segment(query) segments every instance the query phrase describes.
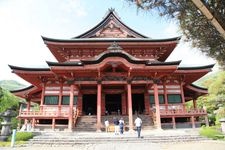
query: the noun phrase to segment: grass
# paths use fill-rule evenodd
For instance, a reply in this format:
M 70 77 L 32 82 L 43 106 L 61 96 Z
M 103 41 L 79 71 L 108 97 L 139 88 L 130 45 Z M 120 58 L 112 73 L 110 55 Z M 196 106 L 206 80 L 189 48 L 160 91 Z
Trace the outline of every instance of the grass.
M 29 132 L 17 132 L 16 134 L 16 138 L 15 145 L 21 145 L 26 143 L 26 141 L 27 141 L 32 138 L 33 138 L 34 134 L 33 136 L 33 133 Z M 6 147 L 11 146 L 11 136 L 10 136 L 7 141 L 3 142 L 0 142 L 0 147 Z
M 4 142 L 0 141 L 0 147 L 7 147 L 11 146 L 11 142 L 9 141 Z M 26 143 L 26 141 L 17 141 L 16 140 L 15 145 L 21 145 Z
M 209 127 L 207 127 L 203 126 L 200 130 L 200 135 L 210 138 L 216 140 L 220 139 L 225 140 L 225 135 L 221 132 L 219 128 L 215 126 Z

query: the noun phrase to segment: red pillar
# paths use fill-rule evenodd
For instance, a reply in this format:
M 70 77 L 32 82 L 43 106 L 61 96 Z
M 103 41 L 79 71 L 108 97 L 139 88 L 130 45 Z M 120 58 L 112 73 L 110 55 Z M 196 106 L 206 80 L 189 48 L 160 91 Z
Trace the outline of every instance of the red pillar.
M 197 109 L 196 99 L 193 99 L 193 105 L 194 109 Z
M 154 97 L 155 101 L 156 113 L 156 127 L 157 129 L 161 129 L 161 125 L 160 112 L 159 102 L 158 91 L 158 86 L 155 82 L 154 85 Z
M 62 114 L 61 113 L 61 109 L 62 99 L 63 92 L 62 94 L 63 90 L 63 84 L 61 82 L 60 87 L 59 99 L 58 108 L 58 115 Z
M 77 115 L 82 115 L 82 93 L 79 91 L 78 95 L 77 108 L 79 114 Z
M 175 118 L 174 116 L 172 117 L 173 129 L 176 129 L 176 125 Z
M 167 94 L 166 83 L 164 81 L 163 86 L 164 92 L 165 106 L 166 112 L 168 109 L 168 101 Z
M 183 86 L 183 82 L 181 82 L 180 87 L 182 100 L 183 106 L 183 111 L 187 110 L 186 109 L 185 106 L 185 100 Z
M 195 120 L 194 116 L 191 116 L 192 128 L 195 128 Z
M 55 118 L 53 118 L 52 121 L 52 130 L 56 129 L 55 128 Z
M 74 86 L 75 85 L 71 84 L 70 89 L 70 97 L 69 112 L 69 118 L 68 125 L 68 129 L 71 130 L 73 129 L 73 106 L 74 92 Z
M 42 113 L 43 109 L 44 100 L 45 92 L 45 88 L 46 84 L 44 84 L 46 83 L 42 84 L 42 92 L 41 97 L 40 110 Z
M 27 99 L 27 111 L 29 114 L 30 110 L 31 103 L 30 99 Z
M 122 93 L 122 115 L 126 115 L 127 113 L 127 106 L 125 93 Z
M 129 82 L 127 85 L 127 92 L 128 104 L 128 108 L 129 122 L 129 131 L 133 131 L 133 121 L 132 106 L 132 98 L 131 85 Z
M 144 93 L 144 99 L 145 103 L 144 101 L 145 107 L 145 113 L 146 115 L 150 113 L 150 106 L 149 95 L 147 91 Z
M 101 115 L 104 115 L 106 110 L 105 105 L 105 94 L 102 93 L 101 96 Z
M 103 85 L 99 84 L 97 86 L 97 132 L 100 132 L 101 130 L 101 94 L 102 86 Z

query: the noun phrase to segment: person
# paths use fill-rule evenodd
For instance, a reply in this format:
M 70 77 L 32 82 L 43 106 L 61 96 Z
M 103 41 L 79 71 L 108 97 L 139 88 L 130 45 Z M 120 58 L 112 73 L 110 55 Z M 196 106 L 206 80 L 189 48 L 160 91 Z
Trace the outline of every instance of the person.
M 115 135 L 118 135 L 119 133 L 119 120 L 116 118 L 115 117 L 113 123 L 114 121 L 114 129 Z
M 123 134 L 124 130 L 124 122 L 123 118 L 120 118 L 119 122 L 120 134 Z
M 108 132 L 109 132 L 109 122 L 107 118 L 105 121 L 105 131 Z
M 137 129 L 138 137 L 139 138 L 140 138 L 141 130 L 142 121 L 140 117 L 138 115 L 137 118 L 135 120 L 135 125 Z

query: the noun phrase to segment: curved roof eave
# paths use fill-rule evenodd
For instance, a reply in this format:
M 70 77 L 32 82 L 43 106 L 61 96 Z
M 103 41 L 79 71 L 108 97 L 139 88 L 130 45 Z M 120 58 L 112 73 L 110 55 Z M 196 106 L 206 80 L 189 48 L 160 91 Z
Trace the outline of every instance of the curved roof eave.
M 205 88 L 192 84 L 185 86 L 189 89 L 202 94 L 202 95 L 207 94 L 208 94 L 208 90 L 209 89 Z
M 201 66 L 187 67 L 178 67 L 177 71 L 178 70 L 193 70 L 206 69 L 212 69 L 213 68 L 215 64 L 211 64 L 209 65 Z
M 143 38 L 90 38 L 74 39 L 58 39 L 50 38 L 42 36 L 41 36 L 44 42 L 59 42 L 57 43 L 66 42 L 70 43 L 81 42 L 173 42 L 173 41 L 177 43 L 178 43 L 177 40 L 178 42 L 181 38 L 181 36 L 171 38 L 163 39 L 159 39 Z
M 30 71 L 50 71 L 50 68 L 32 68 L 20 67 L 11 65 L 7 65 L 13 70 L 17 70 Z
M 114 52 L 106 51 L 101 54 L 96 59 L 92 60 L 84 60 L 73 62 L 65 62 L 61 63 L 55 62 L 51 62 L 47 61 L 47 64 L 50 66 L 83 66 L 89 64 L 96 64 L 101 62 L 105 59 L 109 57 L 121 57 L 125 59 L 129 62 L 135 64 L 145 64 L 147 66 L 157 66 L 164 65 L 162 66 L 169 65 L 179 65 L 181 61 L 163 62 L 153 61 L 143 60 L 139 60 L 130 55 L 124 51 L 118 51 Z
M 21 89 L 9 91 L 12 93 L 14 93 L 26 91 L 31 89 L 35 87 L 32 85 L 29 86 Z

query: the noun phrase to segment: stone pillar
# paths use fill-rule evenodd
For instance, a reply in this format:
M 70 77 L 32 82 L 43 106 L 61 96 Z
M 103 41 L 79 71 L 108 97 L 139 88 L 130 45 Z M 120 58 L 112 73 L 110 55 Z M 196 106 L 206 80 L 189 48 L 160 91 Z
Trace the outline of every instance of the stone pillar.
M 133 121 L 132 106 L 132 98 L 131 85 L 129 82 L 127 85 L 127 92 L 128 104 L 128 108 L 129 122 L 129 131 L 132 132 L 133 130 Z
M 101 132 L 101 97 L 102 85 L 99 83 L 98 82 L 97 89 L 97 132 Z
M 176 129 L 176 123 L 174 115 L 172 118 L 173 128 L 174 129 Z
M 45 88 L 46 84 L 44 83 L 43 82 L 42 87 L 41 99 L 40 106 L 40 110 L 42 113 L 43 109 L 44 100 L 45 92 Z
M 192 128 L 195 128 L 195 120 L 194 116 L 191 116 Z
M 157 129 L 161 129 L 161 124 L 160 113 L 159 100 L 158 91 L 158 87 L 157 83 L 154 83 L 153 88 L 154 86 L 154 97 L 155 101 L 156 115 L 156 127 Z
M 74 86 L 72 83 L 70 86 L 70 96 L 69 111 L 69 118 L 68 125 L 68 129 L 72 131 L 73 127 L 73 106 L 74 92 Z
M 183 87 L 183 83 L 182 81 L 180 85 L 181 95 L 183 107 L 183 111 L 185 112 L 186 111 L 185 104 L 185 100 Z
M 208 117 L 209 116 L 205 115 L 205 123 L 207 127 L 209 126 L 209 122 Z

